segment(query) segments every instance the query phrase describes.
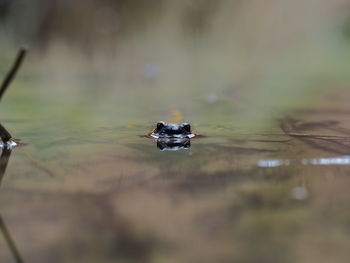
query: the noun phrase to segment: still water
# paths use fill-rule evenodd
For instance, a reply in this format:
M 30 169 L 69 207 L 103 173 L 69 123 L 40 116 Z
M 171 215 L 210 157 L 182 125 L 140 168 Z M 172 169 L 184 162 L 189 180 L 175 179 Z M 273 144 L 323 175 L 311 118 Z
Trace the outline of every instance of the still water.
M 183 104 L 190 105 L 191 111 L 183 105 L 175 109 L 161 103 L 155 108 L 152 96 L 147 103 L 140 96 L 144 91 L 134 90 L 116 95 L 102 85 L 100 92 L 83 93 L 89 88 L 81 88 L 70 102 L 69 96 L 60 96 L 55 88 L 48 88 L 48 83 L 24 78 L 13 86 L 2 103 L 5 115 L 2 124 L 26 145 L 3 151 L 0 162 L 0 262 L 200 262 L 346 262 L 350 255 L 348 248 L 350 241 L 350 197 L 348 188 L 350 165 L 350 124 L 348 104 L 350 93 L 340 89 L 334 94 L 325 93 L 311 104 L 301 105 L 270 119 L 267 125 L 246 124 L 239 116 L 226 114 L 232 106 L 223 98 L 205 98 L 187 95 Z M 177 150 L 160 150 L 155 139 L 141 137 L 153 128 L 157 120 L 192 123 L 192 130 L 204 136 L 191 139 L 190 144 Z M 116 100 L 112 105 L 98 104 L 94 100 L 112 102 L 111 96 Z M 207 113 L 209 105 L 215 114 L 223 116 L 221 120 Z
M 301 1 L 217 1 L 217 9 L 207 1 L 164 1 L 164 5 L 137 9 L 137 1 L 119 1 L 136 8 L 138 13 L 128 11 L 119 17 L 105 8 L 91 20 L 83 18 L 90 5 L 64 1 L 68 8 L 52 18 L 52 23 L 44 23 L 43 34 L 35 41 L 19 74 L 0 104 L 1 124 L 24 144 L 11 150 L 2 150 L 0 162 L 0 263 L 109 263 L 116 262 L 139 263 L 310 263 L 349 262 L 350 254 L 350 105 L 349 34 L 349 5 L 344 1 Z M 143 136 L 152 131 L 158 121 L 173 123 L 190 123 L 193 133 L 201 135 L 184 141 L 169 142 Z M 23 35 L 10 42 L 8 34 L 0 34 L 1 52 L 0 74 L 6 71 Z M 24 7 L 25 15 L 15 12 L 23 21 L 26 34 L 31 21 L 28 9 Z M 97 21 L 102 18 L 105 32 L 85 21 Z M 40 17 L 35 10 L 32 17 Z

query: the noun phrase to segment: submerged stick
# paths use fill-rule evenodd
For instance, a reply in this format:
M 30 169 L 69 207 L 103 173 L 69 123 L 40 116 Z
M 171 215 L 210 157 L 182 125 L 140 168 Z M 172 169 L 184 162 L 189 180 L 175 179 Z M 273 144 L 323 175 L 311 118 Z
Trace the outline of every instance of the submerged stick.
M 11 153 L 11 149 L 7 149 L 5 146 L 2 150 L 2 152 L 0 158 L 0 187 L 1 185 L 2 179 L 5 173 L 8 163 Z
M 22 48 L 21 48 L 18 53 L 13 65 L 12 66 L 10 70 L 7 74 L 0 87 L 0 100 L 1 100 L 3 95 L 12 81 L 16 75 L 17 72 L 21 65 L 26 54 L 26 49 Z

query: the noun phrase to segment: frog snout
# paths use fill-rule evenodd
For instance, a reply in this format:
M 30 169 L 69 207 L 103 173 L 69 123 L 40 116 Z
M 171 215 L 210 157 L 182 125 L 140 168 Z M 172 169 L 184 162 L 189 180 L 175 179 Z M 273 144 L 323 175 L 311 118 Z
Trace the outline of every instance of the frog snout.
M 152 137 L 159 138 L 173 138 L 171 137 L 178 138 L 190 138 L 194 136 L 191 132 L 191 125 L 187 123 L 177 124 L 168 124 L 164 122 L 158 122 L 155 129 L 151 135 Z

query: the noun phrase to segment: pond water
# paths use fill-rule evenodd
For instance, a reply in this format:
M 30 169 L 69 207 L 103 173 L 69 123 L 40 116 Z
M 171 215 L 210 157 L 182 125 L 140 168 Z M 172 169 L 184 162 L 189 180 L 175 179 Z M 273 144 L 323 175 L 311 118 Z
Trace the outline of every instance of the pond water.
M 183 110 L 163 106 L 152 107 L 154 98 L 147 102 L 142 99 L 140 90 L 127 91 L 119 97 L 103 86 L 99 92 L 92 90 L 93 95 L 84 93 L 84 87 L 71 100 L 45 82 L 23 78 L 8 91 L 2 105 L 6 117 L 2 124 L 26 145 L 3 151 L 1 158 L 0 225 L 0 262 L 311 262 L 345 262 L 349 256 L 348 245 L 350 241 L 349 185 L 350 157 L 350 124 L 348 104 L 350 93 L 343 89 L 319 95 L 312 103 L 294 108 L 276 118 L 266 119 L 267 125 L 246 122 L 241 118 L 224 114 L 230 106 L 223 98 L 210 101 L 192 96 L 184 97 L 193 113 L 180 103 Z M 206 136 L 192 139 L 190 147 L 176 151 L 160 151 L 155 140 L 140 136 L 150 131 L 160 119 L 177 122 L 186 121 L 192 123 L 192 130 Z M 224 117 L 218 119 L 206 114 L 208 106 Z
M 119 17 L 107 7 L 95 14 L 95 0 L 81 8 L 79 3 L 63 2 L 61 9 L 51 22 L 40 28 L 23 67 L 0 103 L 1 124 L 24 144 L 11 150 L 3 150 L 0 161 L 0 263 L 84 263 L 108 262 L 152 263 L 205 262 L 230 263 L 348 262 L 350 257 L 350 117 L 348 7 L 344 1 L 301 1 L 294 1 L 221 1 L 216 8 L 207 1 L 198 6 L 199 1 L 155 1 L 147 10 L 144 1 L 117 1 L 125 4 Z M 142 136 L 152 131 L 158 121 L 173 123 L 189 122 L 197 136 L 185 142 L 175 142 L 171 151 L 166 143 Z M 9 67 L 22 37 L 7 39 L 11 32 L 22 29 L 27 37 L 35 35 L 35 23 L 29 28 L 29 14 L 10 21 L 25 24 L 19 27 L 9 24 L 0 37 L 2 50 L 0 68 L 1 77 Z M 32 19 L 44 20 L 33 4 Z

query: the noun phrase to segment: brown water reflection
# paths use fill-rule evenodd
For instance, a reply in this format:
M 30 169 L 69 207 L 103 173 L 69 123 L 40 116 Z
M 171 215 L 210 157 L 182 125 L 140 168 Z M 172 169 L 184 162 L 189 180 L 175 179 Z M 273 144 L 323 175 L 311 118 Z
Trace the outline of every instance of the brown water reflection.
M 156 147 L 156 141 L 135 136 L 146 126 L 134 126 L 127 135 L 107 144 L 104 139 L 88 140 L 82 136 L 78 139 L 71 137 L 66 144 L 55 143 L 54 151 L 48 160 L 34 152 L 46 150 L 39 145 L 28 145 L 13 150 L 7 173 L 2 179 L 2 188 L 0 192 L 0 206 L 2 235 L 0 258 L 2 262 L 21 262 L 20 252 L 24 262 L 223 262 L 345 262 L 350 255 L 347 248 L 350 239 L 349 224 L 350 220 L 348 187 L 350 166 L 345 164 L 316 166 L 309 163 L 303 164 L 301 160 L 315 158 L 333 158 L 349 154 L 348 133 L 349 125 L 347 112 L 320 111 L 316 110 L 297 111 L 298 121 L 290 117 L 285 118 L 273 129 L 255 134 L 251 131 L 228 135 L 227 131 L 203 126 L 198 128 L 209 137 L 191 140 L 191 148 L 178 151 L 159 151 Z M 259 167 L 260 160 L 290 160 L 289 164 L 275 167 Z M 5 150 L 1 156 L 3 172 L 11 152 Z M 76 152 L 74 148 L 86 148 L 86 153 Z M 113 133 L 123 133 L 125 128 L 116 128 Z M 219 136 L 221 131 L 225 131 L 225 135 Z

